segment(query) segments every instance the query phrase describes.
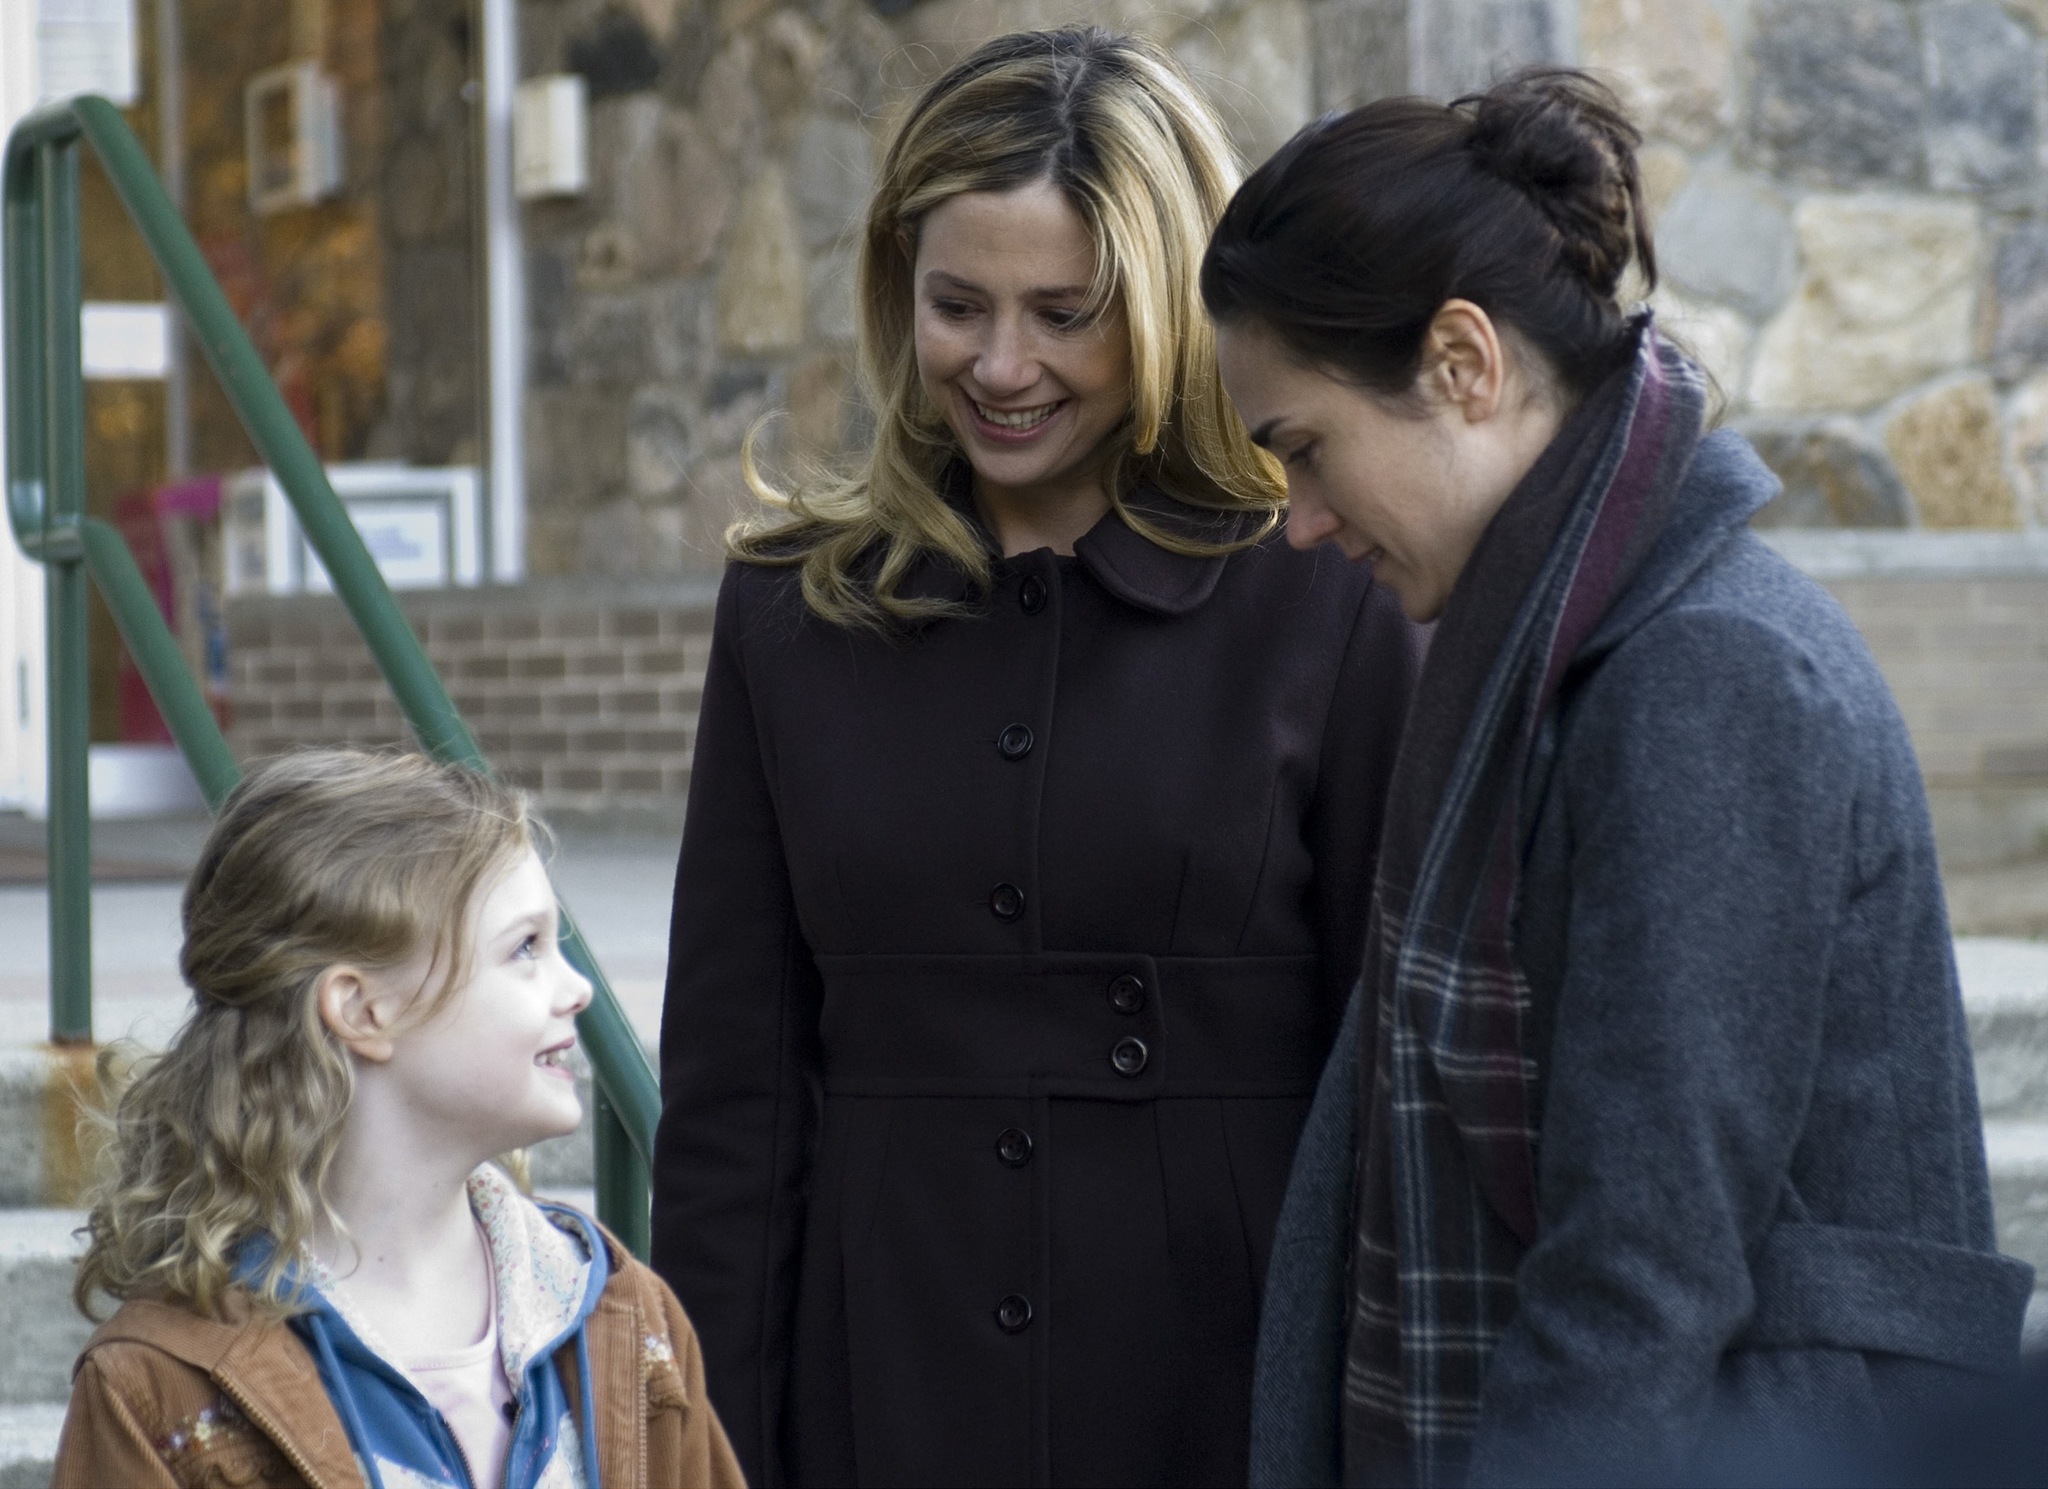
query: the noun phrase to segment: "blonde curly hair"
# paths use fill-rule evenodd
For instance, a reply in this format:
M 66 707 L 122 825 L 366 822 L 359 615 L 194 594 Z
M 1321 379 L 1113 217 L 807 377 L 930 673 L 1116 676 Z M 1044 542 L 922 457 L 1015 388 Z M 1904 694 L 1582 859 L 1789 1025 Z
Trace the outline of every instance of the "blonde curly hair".
M 1118 432 L 1107 480 L 1109 499 L 1123 521 L 1157 545 L 1182 553 L 1213 554 L 1251 545 L 1276 527 L 1286 492 L 1279 465 L 1253 444 L 1220 384 L 1213 329 L 1199 296 L 1198 275 L 1208 236 L 1238 181 L 1238 163 L 1219 121 L 1171 54 L 1141 39 L 1081 26 L 996 37 L 947 71 L 920 98 L 887 151 L 865 220 L 856 275 L 857 351 L 862 388 L 878 427 L 864 463 L 844 478 L 818 477 L 785 492 L 767 484 L 747 451 L 746 480 L 768 509 L 727 532 L 728 553 L 744 563 L 798 566 L 810 610 L 836 624 L 878 629 L 959 610 L 951 603 L 903 596 L 898 590 L 921 554 L 943 555 L 985 592 L 992 577 L 988 552 L 967 521 L 941 497 L 942 481 L 963 452 L 918 377 L 914 343 L 913 267 L 920 224 L 936 206 L 964 192 L 1004 192 L 1044 179 L 1062 190 L 1091 231 L 1098 252 L 1090 309 L 1121 301 L 1131 340 L 1132 410 Z M 1206 542 L 1146 521 L 1123 498 L 1143 482 L 1195 507 L 1262 518 L 1234 542 Z
M 431 946 L 433 973 L 405 1022 L 428 1020 L 465 979 L 466 927 L 477 897 L 534 842 L 537 828 L 520 793 L 474 770 L 437 763 L 423 756 L 322 749 L 282 756 L 253 770 L 225 801 L 184 894 L 181 968 L 196 1005 L 162 1054 L 136 1059 L 119 1046 L 102 1053 L 99 1068 L 109 1110 L 73 1300 L 90 1317 L 96 1297 L 168 1296 L 215 1317 L 227 1289 L 244 1282 L 258 1309 L 277 1315 L 292 1310 L 287 1268 L 322 1225 L 340 1229 L 324 1190 L 354 1088 L 349 1057 L 322 1021 L 314 992 L 321 973 L 342 961 L 368 969 L 395 968 Z M 259 1236 L 272 1243 L 267 1263 L 251 1278 L 237 1277 L 240 1247 Z

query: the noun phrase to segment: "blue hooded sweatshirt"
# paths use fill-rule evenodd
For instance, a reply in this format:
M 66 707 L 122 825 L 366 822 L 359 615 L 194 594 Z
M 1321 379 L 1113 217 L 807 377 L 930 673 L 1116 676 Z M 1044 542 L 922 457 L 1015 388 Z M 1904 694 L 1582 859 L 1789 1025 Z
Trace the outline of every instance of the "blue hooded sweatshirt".
M 592 1224 L 573 1208 L 527 1200 L 496 1168 L 486 1165 L 469 1180 L 469 1197 L 487 1238 L 497 1287 L 499 1353 L 514 1394 L 513 1432 L 502 1473 L 502 1489 L 599 1489 L 596 1430 L 586 1326 L 610 1275 L 605 1245 Z M 324 1268 L 302 1263 L 287 1274 L 303 1309 L 289 1323 L 304 1341 L 353 1447 L 369 1489 L 475 1489 L 478 1480 L 446 1421 L 383 1349 L 366 1320 L 349 1309 Z M 564 1348 L 573 1351 L 581 1411 L 573 1412 L 554 1361 Z M 252 1244 L 243 1255 L 242 1272 L 250 1277 L 266 1260 L 266 1247 Z

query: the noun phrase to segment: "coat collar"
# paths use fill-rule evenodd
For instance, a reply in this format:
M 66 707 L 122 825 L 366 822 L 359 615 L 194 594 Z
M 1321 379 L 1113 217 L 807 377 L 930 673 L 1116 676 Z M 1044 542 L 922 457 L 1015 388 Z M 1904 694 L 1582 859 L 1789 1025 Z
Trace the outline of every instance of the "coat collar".
M 1173 617 L 1191 613 L 1214 595 L 1229 554 L 1191 555 L 1170 551 L 1135 531 L 1114 508 L 1075 543 L 1075 555 L 1098 585 L 1124 603 L 1150 614 Z M 1192 506 L 1147 485 L 1125 496 L 1124 507 L 1159 529 L 1200 542 L 1236 542 L 1250 531 L 1258 519 L 1251 514 L 1213 511 Z M 966 576 L 941 556 L 928 553 L 918 558 L 900 590 L 906 597 L 963 603 L 973 599 Z M 974 507 L 969 494 L 967 466 L 957 463 L 942 481 L 941 496 L 970 523 L 997 565 L 1023 563 L 1029 555 L 1003 560 Z

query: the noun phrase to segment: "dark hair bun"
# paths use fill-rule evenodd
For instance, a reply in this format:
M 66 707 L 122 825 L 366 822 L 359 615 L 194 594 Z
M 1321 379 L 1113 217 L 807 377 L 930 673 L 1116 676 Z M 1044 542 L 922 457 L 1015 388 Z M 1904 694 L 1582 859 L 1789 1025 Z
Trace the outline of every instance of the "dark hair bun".
M 1451 107 L 1471 117 L 1469 146 L 1476 165 L 1525 193 L 1557 230 L 1562 258 L 1602 298 L 1613 297 L 1632 256 L 1640 261 L 1646 280 L 1655 283 L 1654 251 L 1643 222 L 1636 152 L 1642 137 L 1612 90 L 1583 72 L 1534 66 L 1518 71 L 1486 91 L 1457 99 Z
M 1616 293 L 1632 256 L 1653 288 L 1656 266 L 1642 221 L 1635 151 L 1641 138 L 1610 89 L 1580 72 L 1532 68 L 1450 105 L 1418 97 L 1388 97 L 1311 123 L 1251 174 L 1226 208 L 1205 255 L 1201 284 L 1205 303 L 1219 323 L 1246 317 L 1263 323 L 1309 365 L 1337 370 L 1360 386 L 1397 398 L 1412 393 L 1421 369 L 1427 328 L 1446 301 L 1464 298 L 1519 334 L 1574 399 L 1632 360 L 1640 327 Z

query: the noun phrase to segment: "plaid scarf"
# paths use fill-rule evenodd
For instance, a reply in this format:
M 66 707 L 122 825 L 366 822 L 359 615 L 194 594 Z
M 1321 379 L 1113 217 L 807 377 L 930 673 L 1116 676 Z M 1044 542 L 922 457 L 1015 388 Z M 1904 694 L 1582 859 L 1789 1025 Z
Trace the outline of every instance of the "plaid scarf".
M 1494 1345 L 1516 1311 L 1516 1268 L 1536 1235 L 1536 1069 L 1523 1043 L 1529 995 L 1511 940 L 1523 845 L 1522 787 L 1540 725 L 1569 663 L 1626 585 L 1658 535 L 1702 432 L 1706 399 L 1701 373 L 1656 333 L 1644 315 L 1634 356 L 1576 410 L 1488 527 L 1449 599 L 1434 636 L 1390 785 L 1365 967 L 1368 1016 L 1361 1030 L 1360 1133 L 1352 1308 L 1344 1377 L 1346 1476 L 1352 1483 L 1460 1483 L 1477 1426 L 1480 1389 Z

